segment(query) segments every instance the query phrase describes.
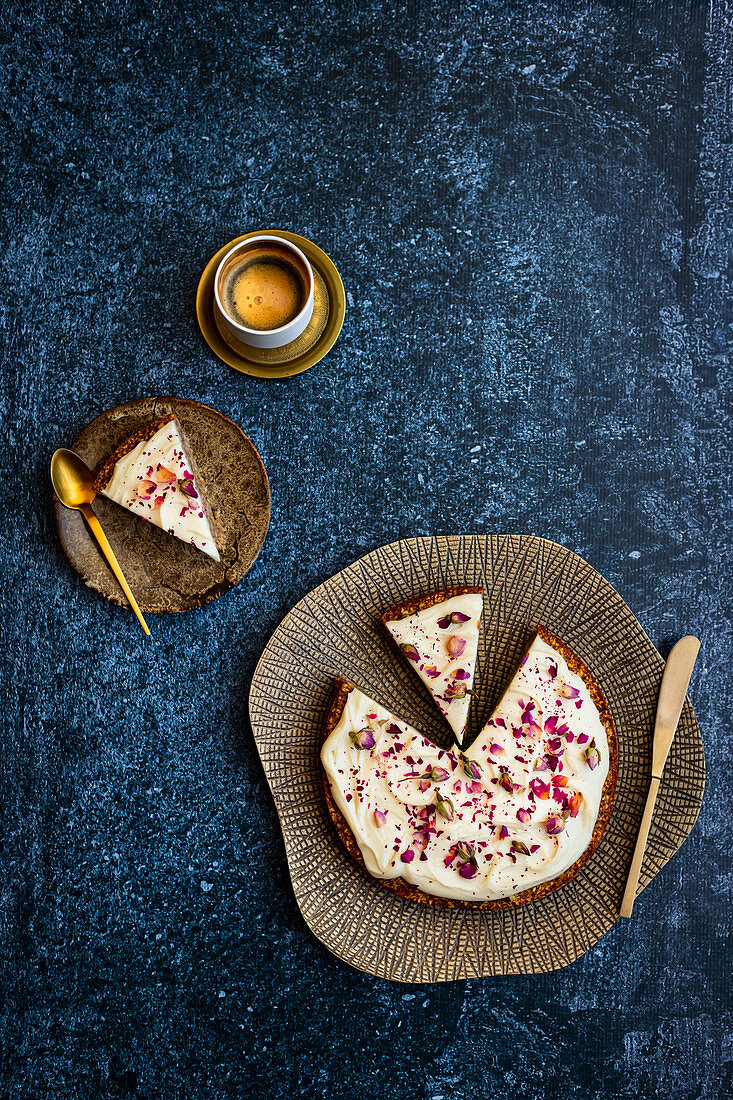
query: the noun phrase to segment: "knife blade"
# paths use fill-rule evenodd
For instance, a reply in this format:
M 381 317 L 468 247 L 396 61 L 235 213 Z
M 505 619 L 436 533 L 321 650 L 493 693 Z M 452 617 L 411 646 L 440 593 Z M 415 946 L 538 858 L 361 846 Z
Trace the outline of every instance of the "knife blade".
M 626 918 L 631 916 L 657 795 L 663 771 L 671 745 L 677 729 L 694 665 L 700 648 L 700 640 L 693 636 L 685 636 L 676 643 L 670 653 L 664 670 L 658 698 L 652 749 L 652 776 L 619 915 Z

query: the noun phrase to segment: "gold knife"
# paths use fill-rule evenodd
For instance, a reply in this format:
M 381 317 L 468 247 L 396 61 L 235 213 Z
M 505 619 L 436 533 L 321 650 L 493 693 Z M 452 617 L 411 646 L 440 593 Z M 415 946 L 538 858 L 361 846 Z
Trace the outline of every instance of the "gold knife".
M 658 700 L 653 741 L 651 782 L 633 856 L 619 915 L 626 918 L 631 916 L 658 790 L 668 753 L 678 725 L 694 665 L 700 648 L 700 640 L 693 636 L 685 636 L 676 643 L 669 655 L 663 674 Z

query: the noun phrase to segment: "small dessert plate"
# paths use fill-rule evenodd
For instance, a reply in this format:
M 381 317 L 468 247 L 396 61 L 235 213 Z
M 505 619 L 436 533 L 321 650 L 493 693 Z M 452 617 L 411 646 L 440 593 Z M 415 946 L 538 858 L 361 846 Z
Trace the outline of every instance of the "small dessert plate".
M 221 562 L 217 562 L 189 544 L 181 541 L 98 494 L 92 506 L 113 548 L 129 584 L 144 613 L 180 612 L 200 607 L 229 591 L 247 574 L 257 558 L 266 537 L 271 515 L 271 498 L 267 474 L 260 455 L 246 433 L 220 412 L 191 400 L 158 397 L 128 402 L 101 414 L 86 427 L 70 446 L 92 470 L 126 439 L 156 418 L 173 412 L 178 418 L 196 461 L 212 509 L 216 513 L 220 535 Z M 128 606 L 122 591 L 79 512 L 67 509 L 54 497 L 55 514 L 61 545 L 67 558 L 89 587 L 119 606 Z
M 198 285 L 196 301 L 197 318 L 204 338 L 213 352 L 232 368 L 255 377 L 270 379 L 289 377 L 308 369 L 320 361 L 334 345 L 343 325 L 346 301 L 342 280 L 333 262 L 317 245 L 300 235 L 281 230 L 257 230 L 234 239 L 217 251 L 205 268 Z M 295 341 L 278 348 L 255 348 L 237 340 L 218 323 L 213 308 L 215 274 L 221 260 L 234 245 L 264 233 L 282 237 L 301 249 L 312 266 L 314 275 L 314 306 L 312 318 L 305 330 Z

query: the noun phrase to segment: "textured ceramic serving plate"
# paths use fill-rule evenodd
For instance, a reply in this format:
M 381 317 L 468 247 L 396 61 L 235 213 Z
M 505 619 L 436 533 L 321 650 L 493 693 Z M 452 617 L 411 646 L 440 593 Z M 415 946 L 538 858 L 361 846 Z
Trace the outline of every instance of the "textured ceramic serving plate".
M 219 523 L 221 559 L 219 563 L 98 494 L 92 505 L 113 547 L 126 578 L 144 613 L 180 612 L 200 607 L 230 590 L 247 574 L 260 552 L 268 530 L 271 511 L 269 482 L 261 457 L 246 434 L 223 414 L 198 402 L 176 398 L 157 397 L 131 401 L 98 415 L 77 437 L 70 447 L 93 469 L 121 443 L 158 416 L 175 413 L 190 444 Z M 127 601 L 80 513 L 65 508 L 55 499 L 55 514 L 62 548 L 72 566 L 79 572 L 86 584 L 117 605 L 127 607 Z
M 653 722 L 663 661 L 633 614 L 610 584 L 580 557 L 557 544 L 531 536 L 461 536 L 407 539 L 376 550 L 325 582 L 298 603 L 278 627 L 258 663 L 250 693 L 250 711 L 255 739 L 278 810 L 296 899 L 308 926 L 330 951 L 356 968 L 382 978 L 413 983 L 550 971 L 567 965 L 587 951 L 615 922 L 649 781 Z M 446 910 L 402 900 L 364 873 L 344 851 L 325 808 L 319 773 L 319 736 L 333 676 L 342 675 L 446 746 L 451 740 L 420 684 L 383 636 L 376 616 L 395 603 L 442 586 L 483 585 L 484 612 L 470 729 L 474 735 L 500 695 L 539 622 L 568 643 L 596 675 L 611 708 L 618 735 L 619 759 L 618 782 L 610 820 L 594 856 L 571 882 L 536 901 L 504 911 Z M 685 841 L 698 815 L 704 787 L 704 759 L 699 727 L 688 700 L 664 775 L 640 880 L 643 889 Z

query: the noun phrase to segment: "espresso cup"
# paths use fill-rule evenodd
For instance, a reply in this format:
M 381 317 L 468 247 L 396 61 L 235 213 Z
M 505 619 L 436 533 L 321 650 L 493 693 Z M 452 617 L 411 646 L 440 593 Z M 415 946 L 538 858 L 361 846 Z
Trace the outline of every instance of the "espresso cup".
M 285 239 L 274 234 L 264 234 L 247 238 L 232 247 L 221 260 L 214 280 L 214 309 L 221 327 L 239 342 L 258 348 L 279 348 L 291 342 L 303 333 L 312 318 L 314 303 L 314 278 L 311 264 L 299 248 Z

